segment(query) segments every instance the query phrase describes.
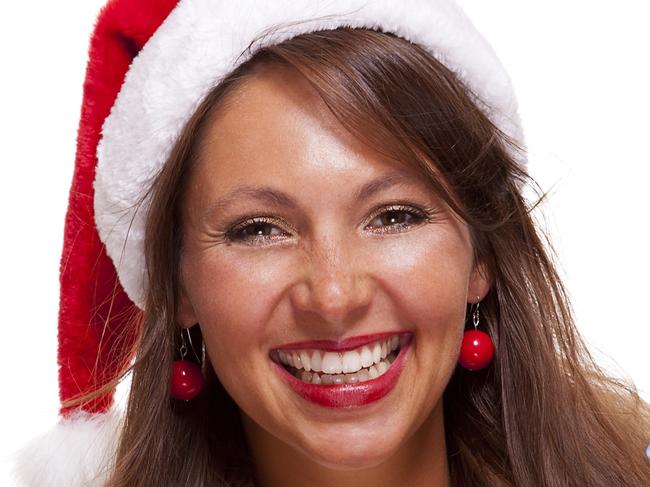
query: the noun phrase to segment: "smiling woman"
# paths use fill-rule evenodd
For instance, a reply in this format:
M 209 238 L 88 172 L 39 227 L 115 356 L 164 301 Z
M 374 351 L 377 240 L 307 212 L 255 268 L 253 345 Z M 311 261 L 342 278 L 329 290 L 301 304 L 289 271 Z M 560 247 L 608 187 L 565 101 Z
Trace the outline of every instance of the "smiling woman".
M 189 69 L 186 57 L 203 55 L 204 49 L 172 50 L 189 31 L 207 36 L 209 19 L 231 18 L 233 11 L 217 11 L 217 2 L 182 1 L 134 60 L 102 131 L 94 189 L 94 220 L 108 255 L 83 278 L 100 290 L 83 309 L 92 316 L 93 348 L 70 339 L 83 334 L 69 323 L 88 328 L 87 317 L 69 306 L 61 313 L 62 413 L 75 421 L 89 421 L 78 409 L 99 415 L 109 410 L 114 386 L 129 370 L 133 373 L 127 409 L 100 462 L 59 482 L 65 485 L 91 481 L 105 486 L 240 485 L 408 485 L 475 486 L 550 485 L 638 486 L 650 479 L 650 466 L 643 452 L 648 441 L 650 412 L 632 387 L 607 376 L 592 359 L 574 325 L 570 306 L 551 257 L 551 246 L 530 215 L 544 195 L 528 202 L 522 192 L 538 188 L 525 170 L 525 154 L 512 90 L 491 51 L 453 2 L 401 2 L 409 7 L 358 4 L 352 18 L 336 17 L 353 6 L 314 2 L 279 19 L 291 26 L 291 35 L 268 40 L 226 69 L 199 57 Z M 203 91 L 183 77 L 202 69 L 207 80 Z M 161 67 L 177 70 L 151 89 L 152 73 Z M 97 356 L 91 374 L 80 366 L 89 347 Z M 462 29 L 464 45 L 456 50 L 454 29 Z M 134 2 L 112 3 L 117 12 Z M 431 35 L 416 28 L 421 18 Z M 317 18 L 323 23 L 288 23 Z
M 205 118 L 194 161 L 178 160 L 175 164 L 189 164 L 185 181 L 174 181 L 171 186 L 186 186 L 178 201 L 181 247 L 178 251 L 180 296 L 176 322 L 188 328 L 199 322 L 209 359 L 221 383 L 242 411 L 248 441 L 266 476 L 279 484 L 289 464 L 297 477 L 305 480 L 317 465 L 330 467 L 332 479 L 344 479 L 335 471 L 343 467 L 356 469 L 355 478 L 377 483 L 380 476 L 397 484 L 403 479 L 404 459 L 393 458 L 396 452 L 417 449 L 415 444 L 439 444 L 444 435 L 442 408 L 431 414 L 453 371 L 467 304 L 488 293 L 488 281 L 477 269 L 467 226 L 449 212 L 414 168 L 408 168 L 352 136 L 338 121 L 316 90 L 297 70 L 277 69 L 272 50 L 251 62 L 258 63 L 228 94 L 237 98 Z M 302 56 L 319 48 L 323 57 L 337 55 L 336 44 L 355 45 L 378 53 L 384 43 L 396 42 L 392 50 L 408 50 L 408 45 L 379 34 L 344 30 L 293 40 Z M 411 470 L 412 478 L 444 478 L 444 449 L 433 462 L 418 462 L 421 471 Z M 238 194 L 231 188 L 247 183 L 276 189 Z M 163 208 L 170 186 L 155 195 L 153 206 Z M 284 462 L 263 462 L 269 452 L 283 452 Z M 234 192 L 227 207 L 214 201 Z M 155 232 L 148 241 L 155 247 L 163 242 Z

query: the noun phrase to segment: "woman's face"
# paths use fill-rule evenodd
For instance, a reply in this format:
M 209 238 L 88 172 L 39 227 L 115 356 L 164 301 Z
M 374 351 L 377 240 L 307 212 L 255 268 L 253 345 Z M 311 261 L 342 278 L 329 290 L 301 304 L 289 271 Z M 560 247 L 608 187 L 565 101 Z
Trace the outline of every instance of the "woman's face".
M 439 200 L 414 172 L 366 147 L 346 132 L 306 81 L 288 71 L 275 70 L 256 74 L 237 89 L 209 124 L 184 202 L 184 248 L 181 261 L 182 300 L 178 319 L 184 327 L 199 322 L 208 354 L 221 383 L 240 407 L 249 438 L 305 457 L 322 465 L 358 468 L 379 464 L 407 446 L 427 424 L 442 424 L 442 393 L 455 367 L 462 336 L 466 304 L 486 295 L 489 285 L 474 265 L 467 225 L 451 216 Z M 387 359 L 380 358 L 382 343 L 387 341 Z

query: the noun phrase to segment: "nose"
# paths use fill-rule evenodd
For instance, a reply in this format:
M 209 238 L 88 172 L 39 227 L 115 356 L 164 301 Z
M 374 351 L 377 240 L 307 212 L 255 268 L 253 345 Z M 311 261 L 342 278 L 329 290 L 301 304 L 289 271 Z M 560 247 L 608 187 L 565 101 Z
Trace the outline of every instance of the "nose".
M 361 320 L 371 301 L 374 290 L 372 280 L 367 271 L 367 261 L 355 247 L 338 239 L 321 240 L 321 241 L 306 252 L 305 269 L 299 280 L 292 289 L 291 296 L 294 309 L 298 312 L 316 314 L 318 320 L 333 326 L 338 326 L 344 329 Z M 297 317 L 298 322 L 310 319 L 306 317 Z

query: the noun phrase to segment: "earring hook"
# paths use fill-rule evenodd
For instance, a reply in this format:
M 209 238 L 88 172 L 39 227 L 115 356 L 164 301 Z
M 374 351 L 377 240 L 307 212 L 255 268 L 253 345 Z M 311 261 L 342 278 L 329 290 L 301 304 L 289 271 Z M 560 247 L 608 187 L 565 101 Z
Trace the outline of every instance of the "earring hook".
M 188 339 L 190 344 L 190 347 L 198 363 L 202 362 L 195 349 L 192 341 L 191 334 L 189 328 L 183 328 L 181 331 L 181 337 L 182 343 L 180 349 L 181 356 L 181 360 L 184 360 L 186 355 L 187 355 L 188 349 L 187 345 L 185 341 L 185 337 L 184 332 L 187 332 Z
M 479 314 L 480 300 L 480 296 L 477 296 L 477 301 L 475 309 L 473 313 L 473 323 L 475 330 L 478 328 L 479 320 Z

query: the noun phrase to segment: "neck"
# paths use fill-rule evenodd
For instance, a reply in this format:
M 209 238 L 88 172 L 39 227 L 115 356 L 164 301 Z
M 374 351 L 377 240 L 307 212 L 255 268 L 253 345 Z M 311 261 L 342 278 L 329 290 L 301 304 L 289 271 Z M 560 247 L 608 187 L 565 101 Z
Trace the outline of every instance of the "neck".
M 371 468 L 354 470 L 340 470 L 327 467 L 317 463 L 294 448 L 275 437 L 253 422 L 246 414 L 242 413 L 242 421 L 250 449 L 255 462 L 256 484 L 260 487 L 289 487 L 309 485 L 317 487 L 342 487 L 364 485 L 396 485 L 448 487 L 450 484 L 445 441 L 442 399 L 429 416 L 393 455 L 378 465 Z

